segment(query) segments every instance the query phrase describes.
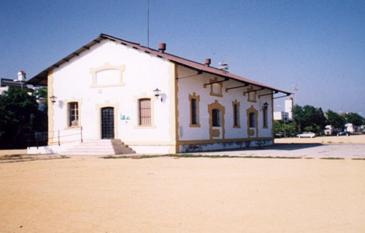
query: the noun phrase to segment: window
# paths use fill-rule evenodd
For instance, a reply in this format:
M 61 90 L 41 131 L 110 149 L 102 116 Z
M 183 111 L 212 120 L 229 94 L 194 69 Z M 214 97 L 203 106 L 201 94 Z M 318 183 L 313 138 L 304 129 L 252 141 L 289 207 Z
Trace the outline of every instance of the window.
M 123 73 L 125 69 L 125 65 L 116 65 L 104 64 L 104 65 L 90 69 L 90 71 L 92 75 L 92 83 L 91 87 L 107 87 L 120 86 L 124 85 L 123 82 Z
M 240 114 L 239 107 L 240 105 L 238 101 L 237 100 L 233 102 L 232 101 L 233 107 L 233 127 L 235 128 L 239 128 L 240 126 Z
M 248 101 L 252 102 L 256 102 L 256 91 L 249 91 L 248 94 Z
M 78 102 L 71 102 L 69 103 L 68 104 L 68 126 L 71 127 L 77 127 L 79 124 L 79 115 L 78 106 Z
M 249 128 L 255 128 L 256 126 L 256 116 L 255 112 L 250 112 L 248 116 L 249 116 Z
M 266 102 L 263 106 L 262 110 L 263 112 L 263 128 L 268 128 L 268 105 Z
M 196 99 L 191 99 L 191 124 L 193 125 L 197 125 L 197 103 Z
M 146 98 L 144 99 L 139 99 L 138 107 L 139 109 L 139 125 L 142 126 L 150 126 L 151 124 L 151 100 Z
M 220 111 L 217 109 L 213 109 L 212 112 L 212 126 L 215 127 L 219 127 L 221 126 L 220 119 Z
M 199 96 L 196 95 L 195 92 L 191 95 L 189 95 L 190 103 L 190 127 L 199 127 Z
M 223 84 L 221 82 L 217 83 L 213 83 L 218 81 L 218 79 L 216 78 L 213 79 L 211 79 L 210 82 L 211 83 L 210 86 L 211 88 L 210 95 L 215 96 L 217 96 L 222 97 L 223 95 L 222 91 L 223 87 Z

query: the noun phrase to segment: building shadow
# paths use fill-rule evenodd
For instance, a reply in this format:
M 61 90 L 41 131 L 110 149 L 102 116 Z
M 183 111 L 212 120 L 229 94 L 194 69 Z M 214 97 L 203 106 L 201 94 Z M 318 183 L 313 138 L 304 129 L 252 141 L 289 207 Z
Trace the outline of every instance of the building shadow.
M 278 143 L 280 144 L 276 144 L 269 146 L 258 148 L 255 149 L 272 150 L 283 150 L 287 151 L 296 150 L 305 149 L 322 146 L 326 146 L 324 144 L 318 143 Z

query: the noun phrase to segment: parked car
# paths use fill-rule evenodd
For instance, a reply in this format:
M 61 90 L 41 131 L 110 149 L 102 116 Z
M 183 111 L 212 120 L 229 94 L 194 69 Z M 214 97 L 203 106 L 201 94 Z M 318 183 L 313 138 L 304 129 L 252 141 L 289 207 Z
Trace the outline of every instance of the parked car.
M 342 131 L 338 133 L 337 132 L 337 136 L 350 136 L 351 134 L 351 133 L 346 131 Z
M 280 138 L 284 137 L 284 133 L 280 132 L 276 133 L 275 134 L 275 138 Z
M 302 138 L 313 138 L 317 135 L 315 133 L 311 132 L 304 132 L 300 134 L 297 134 L 297 137 Z

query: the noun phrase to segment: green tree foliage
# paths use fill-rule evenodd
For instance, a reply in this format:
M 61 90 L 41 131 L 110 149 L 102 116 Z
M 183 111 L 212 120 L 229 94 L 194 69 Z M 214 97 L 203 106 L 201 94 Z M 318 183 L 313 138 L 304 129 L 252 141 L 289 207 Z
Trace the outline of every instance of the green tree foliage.
M 329 110 L 325 113 L 327 120 L 328 124 L 333 126 L 334 128 L 339 129 L 343 129 L 346 122 L 345 117 L 333 111 Z
M 296 135 L 296 127 L 294 123 L 295 122 L 285 123 L 282 121 L 274 121 L 273 127 L 273 131 L 275 135 L 280 134 L 285 137 L 292 136 Z
M 10 87 L 9 90 L 0 95 L 0 147 L 5 148 L 21 148 L 26 146 L 27 142 L 27 135 L 36 131 L 42 131 L 46 130 L 45 128 L 47 120 L 46 112 L 39 111 L 36 97 L 32 90 Z
M 351 112 L 349 113 L 344 114 L 344 117 L 346 121 L 346 123 L 351 123 L 356 126 L 360 126 L 360 125 L 364 124 L 364 118 L 358 114 L 356 113 Z
M 293 120 L 295 124 L 296 128 L 298 132 L 309 131 L 317 133 L 322 133 L 322 131 L 324 127 L 327 123 L 327 121 L 321 108 L 316 108 L 312 106 L 308 105 L 306 105 L 302 107 L 298 105 L 293 106 Z

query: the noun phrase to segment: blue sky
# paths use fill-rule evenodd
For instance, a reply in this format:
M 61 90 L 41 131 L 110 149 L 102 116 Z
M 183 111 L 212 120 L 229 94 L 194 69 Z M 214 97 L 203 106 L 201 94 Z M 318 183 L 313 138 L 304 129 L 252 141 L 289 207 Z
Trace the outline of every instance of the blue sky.
M 234 1 L 150 0 L 150 46 L 155 48 L 160 41 L 166 42 L 168 52 L 199 61 L 211 56 L 214 65 L 221 61 L 227 62 L 230 66 L 230 71 L 277 87 L 291 91 L 295 86 L 298 90 L 294 100 L 301 105 L 308 104 L 337 111 L 354 111 L 365 115 L 365 71 L 365 1 L 279 1 Z M 15 78 L 18 69 L 24 69 L 30 77 L 34 75 L 95 37 L 102 32 L 146 45 L 146 10 L 147 0 L 123 1 L 33 1 L 1 0 L 0 5 L 0 77 Z M 283 105 L 279 100 L 277 106 Z

